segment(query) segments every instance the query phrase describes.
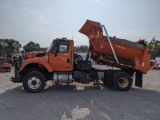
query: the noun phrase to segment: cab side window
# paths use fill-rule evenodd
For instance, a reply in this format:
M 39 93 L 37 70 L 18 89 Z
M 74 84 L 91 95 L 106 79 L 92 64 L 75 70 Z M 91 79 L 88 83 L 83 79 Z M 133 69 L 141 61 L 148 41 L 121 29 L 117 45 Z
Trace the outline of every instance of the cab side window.
M 59 52 L 68 52 L 69 48 L 69 42 L 65 41 L 60 41 L 59 44 Z

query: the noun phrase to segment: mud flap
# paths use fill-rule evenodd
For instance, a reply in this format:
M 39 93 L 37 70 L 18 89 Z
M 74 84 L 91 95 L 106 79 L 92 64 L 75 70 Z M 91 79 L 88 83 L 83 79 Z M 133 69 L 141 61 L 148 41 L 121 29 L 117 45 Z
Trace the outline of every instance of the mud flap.
M 138 71 L 136 73 L 135 86 L 142 87 L 143 80 L 143 76 L 142 72 Z

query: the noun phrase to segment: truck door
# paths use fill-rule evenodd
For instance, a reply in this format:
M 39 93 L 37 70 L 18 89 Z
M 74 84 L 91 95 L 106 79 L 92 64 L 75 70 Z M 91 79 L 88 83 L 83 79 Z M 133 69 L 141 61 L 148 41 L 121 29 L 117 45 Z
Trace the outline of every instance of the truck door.
M 69 40 L 57 40 L 53 47 L 49 56 L 49 62 L 51 66 L 52 66 L 54 71 L 72 71 L 73 69 L 73 41 Z

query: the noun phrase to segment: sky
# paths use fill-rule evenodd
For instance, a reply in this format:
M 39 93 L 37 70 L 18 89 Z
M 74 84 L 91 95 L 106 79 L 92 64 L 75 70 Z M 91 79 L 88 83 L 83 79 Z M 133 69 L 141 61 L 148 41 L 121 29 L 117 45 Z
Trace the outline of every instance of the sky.
M 132 41 L 136 41 L 140 39 L 151 40 L 155 36 L 156 39 L 160 40 L 160 0 L 0 0 L 0 38 L 5 38 L 18 40 L 22 45 L 26 45 L 28 42 L 33 41 L 40 44 L 41 47 L 48 47 L 53 39 L 65 37 L 69 39 L 74 39 L 75 46 L 82 45 L 88 45 L 88 38 L 84 35 L 78 32 L 83 25 L 87 19 L 99 22 L 106 27 L 108 32 L 109 36 L 114 36 Z

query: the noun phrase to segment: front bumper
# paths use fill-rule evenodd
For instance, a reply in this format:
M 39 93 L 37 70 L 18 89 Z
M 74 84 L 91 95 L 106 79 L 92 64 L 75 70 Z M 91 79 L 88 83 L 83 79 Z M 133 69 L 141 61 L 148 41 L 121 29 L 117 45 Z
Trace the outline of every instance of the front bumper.
M 21 63 L 20 59 L 15 59 L 14 62 L 14 76 L 13 76 L 10 78 L 12 82 L 17 83 L 22 82 L 22 81 L 19 69 L 21 65 Z
M 20 71 L 15 71 L 15 75 L 10 78 L 13 83 L 18 83 L 22 82 L 20 75 Z

